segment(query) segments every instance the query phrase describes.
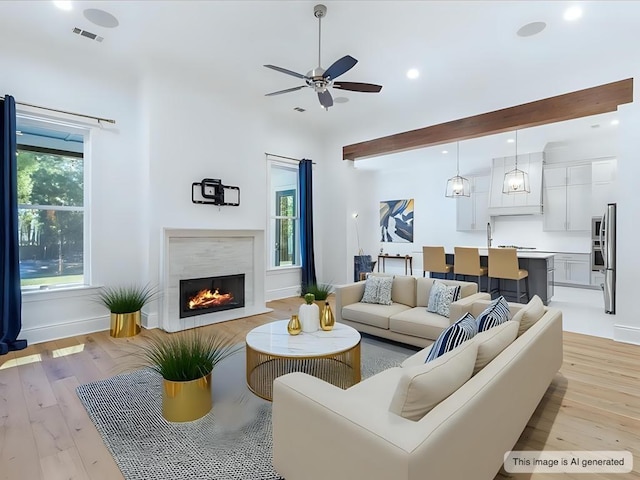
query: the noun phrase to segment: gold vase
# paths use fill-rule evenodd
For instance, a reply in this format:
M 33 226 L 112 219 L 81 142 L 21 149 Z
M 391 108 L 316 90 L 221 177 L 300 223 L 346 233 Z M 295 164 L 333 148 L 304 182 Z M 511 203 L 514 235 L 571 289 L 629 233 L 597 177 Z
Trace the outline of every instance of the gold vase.
M 185 422 L 197 420 L 205 415 L 210 411 L 212 406 L 211 383 L 211 372 L 208 375 L 192 381 L 172 381 L 163 379 L 163 395 L 162 412 L 163 416 L 167 421 L 174 422 Z
M 298 335 L 301 331 L 301 323 L 300 323 L 298 315 L 292 315 L 290 320 L 287 326 L 287 330 L 290 335 Z
M 121 338 L 134 336 L 140 333 L 141 329 L 141 311 L 119 314 L 111 313 L 110 332 L 110 337 Z
M 335 318 L 331 309 L 329 302 L 327 301 L 324 306 L 321 317 L 320 322 L 320 326 L 323 331 L 328 331 L 332 330 L 335 324 Z

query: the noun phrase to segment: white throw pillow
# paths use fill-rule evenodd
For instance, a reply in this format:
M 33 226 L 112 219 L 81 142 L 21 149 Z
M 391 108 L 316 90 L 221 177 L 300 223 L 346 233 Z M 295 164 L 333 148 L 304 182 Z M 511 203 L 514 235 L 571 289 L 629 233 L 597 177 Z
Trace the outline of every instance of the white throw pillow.
M 477 352 L 477 343 L 470 341 L 431 362 L 422 365 L 406 368 L 398 383 L 389 408 L 390 412 L 415 421 L 419 420 L 439 403 L 448 397 L 467 381 L 472 375 Z
M 543 316 L 545 312 L 544 309 L 544 304 L 538 295 L 534 295 L 527 305 L 521 309 L 513 316 L 512 320 L 519 322 L 519 327 L 518 336 L 522 335 L 525 332 Z
M 477 373 L 496 357 L 509 345 L 516 339 L 519 326 L 518 322 L 512 321 L 508 321 L 483 332 L 478 333 L 473 339 L 478 345 L 478 350 L 474 368 L 473 375 Z
M 386 305 L 392 305 L 391 297 L 393 278 L 392 276 L 369 276 L 366 280 L 364 293 L 361 302 L 366 303 Z
M 450 316 L 450 307 L 451 303 L 456 301 L 459 299 L 460 291 L 460 286 L 450 286 L 435 280 L 430 290 L 429 300 L 427 307 L 428 312 L 436 313 L 447 318 Z

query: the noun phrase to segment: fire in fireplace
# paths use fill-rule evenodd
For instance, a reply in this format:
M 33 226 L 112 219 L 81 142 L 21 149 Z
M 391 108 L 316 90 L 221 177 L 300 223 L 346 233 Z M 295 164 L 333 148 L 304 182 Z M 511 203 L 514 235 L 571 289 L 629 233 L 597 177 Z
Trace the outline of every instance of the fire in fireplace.
M 238 274 L 236 275 L 218 276 L 194 279 L 180 280 L 180 318 L 244 307 L 244 274 Z

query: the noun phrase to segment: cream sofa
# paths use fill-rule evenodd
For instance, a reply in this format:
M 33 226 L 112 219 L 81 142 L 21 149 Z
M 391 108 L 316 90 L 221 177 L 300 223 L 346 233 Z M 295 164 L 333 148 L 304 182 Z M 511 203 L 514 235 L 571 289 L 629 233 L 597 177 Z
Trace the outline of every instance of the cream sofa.
M 457 285 L 461 287 L 460 300 L 453 302 L 450 308 L 450 317 L 446 317 L 427 311 L 427 307 L 431 288 L 435 279 L 429 278 L 417 278 L 410 276 L 394 276 L 391 297 L 392 305 L 369 304 L 360 302 L 364 292 L 365 281 L 335 287 L 335 313 L 336 321 L 350 326 L 361 332 L 416 346 L 423 347 L 431 344 L 445 328 L 458 319 L 467 311 L 469 305 L 476 300 L 490 298 L 487 293 L 477 293 L 478 287 L 476 283 L 450 280 L 437 280 L 448 285 Z
M 429 348 L 424 349 L 405 361 L 402 367 L 391 368 L 373 376 L 346 390 L 341 389 L 312 376 L 299 372 L 285 375 L 275 380 L 273 402 L 273 466 L 287 480 L 456 480 L 461 479 L 492 480 L 502 466 L 504 453 L 512 449 L 562 363 L 562 316 L 560 310 L 544 307 L 544 316 L 503 350 L 488 364 L 418 421 L 409 420 L 389 411 L 390 403 L 404 369 L 423 361 Z M 476 317 L 490 301 L 479 301 L 467 307 Z M 518 304 L 509 304 L 513 315 L 522 306 Z

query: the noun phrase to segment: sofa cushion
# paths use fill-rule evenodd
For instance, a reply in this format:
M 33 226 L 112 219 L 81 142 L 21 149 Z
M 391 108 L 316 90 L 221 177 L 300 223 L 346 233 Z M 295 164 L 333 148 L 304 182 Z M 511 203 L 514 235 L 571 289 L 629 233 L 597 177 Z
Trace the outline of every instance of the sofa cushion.
M 415 300 L 416 294 L 416 281 L 415 277 L 409 276 L 404 276 L 396 275 L 394 278 L 391 297 L 393 302 L 400 303 L 412 307 L 416 306 Z
M 517 312 L 513 317 L 513 321 L 519 322 L 519 327 L 518 336 L 522 335 L 527 330 L 540 319 L 544 315 L 545 311 L 544 304 L 538 295 L 534 295 L 534 297 L 529 301 L 527 305 Z
M 460 291 L 459 298 L 464 298 L 478 292 L 478 287 L 477 283 L 442 279 L 436 279 L 425 277 L 416 278 L 416 301 L 414 306 L 422 306 L 426 307 L 428 305 L 431 289 L 435 281 L 449 286 L 456 285 L 461 287 Z
M 406 368 L 402 368 L 403 373 L 396 388 L 389 407 L 389 411 L 408 419 L 417 421 L 466 382 L 471 377 L 477 352 L 477 344 L 472 341 L 465 344 L 431 362 L 416 366 Z
M 508 304 L 506 300 L 503 296 L 500 296 L 492 301 L 490 305 L 476 318 L 478 325 L 478 332 L 483 332 L 497 326 L 510 320 L 511 317 Z
M 364 292 L 361 301 L 363 303 L 387 305 L 392 305 L 391 294 L 393 281 L 393 277 L 381 276 L 369 276 L 366 280 Z
M 439 314 L 448 318 L 451 303 L 458 300 L 460 292 L 460 286 L 455 285 L 451 286 L 445 285 L 443 282 L 435 281 L 430 291 L 429 301 L 427 307 L 427 311 Z
M 387 409 L 391 401 L 396 388 L 403 373 L 403 369 L 399 367 L 392 367 L 382 371 L 346 389 L 344 393 L 345 397 L 358 398 L 370 405 L 378 406 L 383 409 Z
M 424 307 L 416 307 L 391 316 L 389 320 L 389 329 L 395 332 L 413 336 L 435 340 L 451 323 L 449 319 L 435 313 L 427 312 Z
M 389 329 L 389 317 L 409 309 L 410 307 L 400 304 L 395 303 L 391 305 L 384 305 L 360 303 L 355 303 L 343 307 L 341 311 L 341 315 L 343 319 L 365 324 L 384 329 Z
M 471 314 L 467 313 L 460 319 L 452 324 L 442 332 L 435 342 L 425 361 L 427 363 L 432 361 L 457 347 L 466 341 L 474 337 L 477 333 L 477 324 L 474 318 Z
M 512 321 L 507 321 L 499 325 L 483 332 L 478 333 L 473 340 L 478 344 L 478 350 L 473 373 L 473 376 L 482 369 L 516 339 L 519 326 L 518 322 Z
M 431 350 L 434 344 L 431 344 L 412 355 L 403 361 L 401 365 L 402 368 L 406 368 L 421 365 L 425 363 L 426 358 Z

